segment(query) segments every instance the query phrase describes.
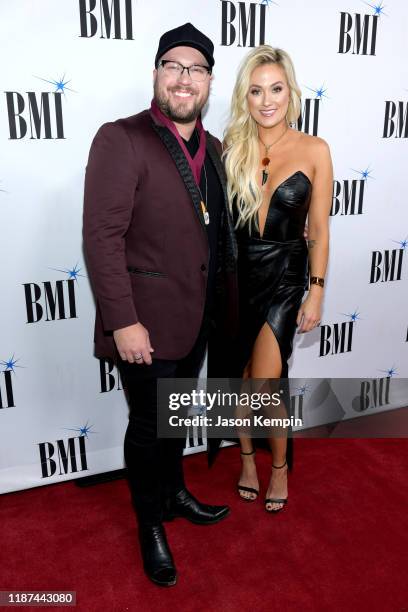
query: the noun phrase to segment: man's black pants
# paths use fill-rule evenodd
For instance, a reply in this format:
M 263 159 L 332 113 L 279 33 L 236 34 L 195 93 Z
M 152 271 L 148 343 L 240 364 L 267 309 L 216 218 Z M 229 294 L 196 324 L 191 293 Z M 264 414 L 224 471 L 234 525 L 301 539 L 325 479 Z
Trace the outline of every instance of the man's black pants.
M 132 498 L 139 521 L 145 524 L 154 524 L 162 521 L 163 498 L 176 494 L 185 486 L 183 472 L 182 461 L 185 439 L 157 438 L 157 378 L 197 378 L 204 359 L 210 323 L 205 319 L 193 348 L 187 356 L 180 360 L 171 360 L 153 359 L 152 365 L 140 365 L 123 362 L 120 365 L 123 383 L 127 390 L 130 409 L 129 422 L 125 436 L 124 452 Z

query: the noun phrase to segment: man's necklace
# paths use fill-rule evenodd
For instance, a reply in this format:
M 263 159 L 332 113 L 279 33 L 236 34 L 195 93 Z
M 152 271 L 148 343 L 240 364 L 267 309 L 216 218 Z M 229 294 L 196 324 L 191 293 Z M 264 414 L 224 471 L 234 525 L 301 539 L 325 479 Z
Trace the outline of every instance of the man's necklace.
M 203 168 L 204 172 L 205 184 L 205 201 L 203 195 L 201 189 L 197 184 L 201 199 L 200 203 L 205 225 L 209 225 L 210 221 L 210 218 L 207 207 L 208 197 L 208 186 L 206 170 L 205 164 L 205 160 L 204 158 Z M 199 145 L 199 141 L 197 131 L 194 131 L 197 140 Z
M 260 142 L 265 148 L 265 156 L 261 162 L 263 167 L 262 170 L 262 187 L 266 184 L 269 175 L 268 168 L 270 162 L 270 158 L 268 157 L 269 149 L 280 141 L 286 133 L 288 128 L 286 128 L 276 141 L 268 145 L 263 142 L 259 135 L 258 136 Z

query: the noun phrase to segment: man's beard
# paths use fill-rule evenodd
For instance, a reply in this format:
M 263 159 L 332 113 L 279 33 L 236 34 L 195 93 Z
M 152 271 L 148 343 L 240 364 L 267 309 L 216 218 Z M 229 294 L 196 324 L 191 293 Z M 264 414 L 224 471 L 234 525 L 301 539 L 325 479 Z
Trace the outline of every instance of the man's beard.
M 178 123 L 185 124 L 195 121 L 200 114 L 205 103 L 201 105 L 196 101 L 191 109 L 187 110 L 182 102 L 178 105 L 171 104 L 169 98 L 165 98 L 158 90 L 155 86 L 154 91 L 154 98 L 161 111 L 171 120 Z

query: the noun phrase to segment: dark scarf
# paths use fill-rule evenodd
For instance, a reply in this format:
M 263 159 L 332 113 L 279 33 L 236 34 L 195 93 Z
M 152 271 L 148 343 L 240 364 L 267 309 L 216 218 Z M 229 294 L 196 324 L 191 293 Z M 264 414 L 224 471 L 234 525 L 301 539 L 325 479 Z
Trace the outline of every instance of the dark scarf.
M 170 130 L 177 140 L 188 162 L 198 187 L 200 183 L 201 171 L 203 166 L 206 153 L 206 135 L 200 117 L 197 118 L 195 129 L 197 130 L 199 139 L 199 147 L 193 159 L 192 158 L 174 123 L 162 112 L 154 99 L 153 98 L 151 105 L 151 111 L 154 117 L 161 123 Z

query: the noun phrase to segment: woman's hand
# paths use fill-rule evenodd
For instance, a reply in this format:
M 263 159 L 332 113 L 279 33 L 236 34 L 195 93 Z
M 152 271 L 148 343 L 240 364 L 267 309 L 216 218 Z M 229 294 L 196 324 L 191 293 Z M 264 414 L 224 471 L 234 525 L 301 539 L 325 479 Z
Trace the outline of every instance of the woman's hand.
M 320 324 L 321 316 L 321 307 L 323 292 L 319 286 L 319 293 L 310 291 L 307 297 L 300 307 L 296 321 L 298 328 L 297 333 L 303 333 L 312 330 Z

